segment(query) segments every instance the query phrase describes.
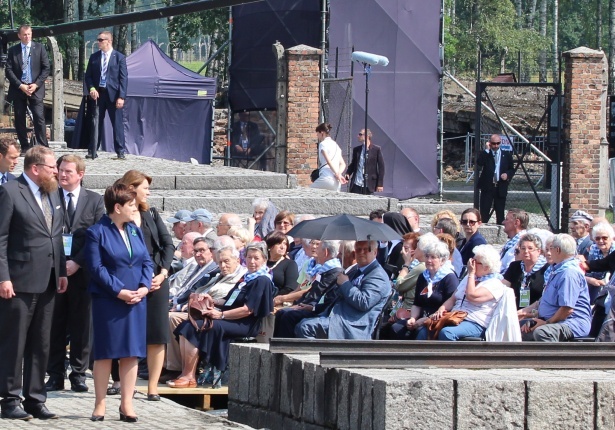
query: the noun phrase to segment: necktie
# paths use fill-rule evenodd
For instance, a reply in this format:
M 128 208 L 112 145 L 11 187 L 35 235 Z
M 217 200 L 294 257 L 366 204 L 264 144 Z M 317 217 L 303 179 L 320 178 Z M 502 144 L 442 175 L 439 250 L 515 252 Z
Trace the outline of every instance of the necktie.
M 7 179 L 6 174 L 2 174 L 2 176 L 0 180 L 0 185 L 6 183 L 7 181 Z
M 51 233 L 52 229 L 53 214 L 48 194 L 42 191 L 40 191 L 41 197 L 42 207 L 45 220 L 48 228 Z
M 497 183 L 498 181 L 498 172 L 497 159 L 497 155 L 495 151 L 493 151 L 492 154 L 493 154 L 494 162 L 494 183 Z
M 67 211 L 69 219 L 69 223 L 72 225 L 74 217 L 75 212 L 75 208 L 73 200 L 73 196 L 72 192 L 67 194 L 68 199 L 67 206 Z
M 108 58 L 107 53 L 103 52 L 102 53 L 102 59 L 101 80 L 101 85 L 102 87 L 106 86 L 106 76 L 108 64 Z
M 30 69 L 29 65 L 30 61 L 30 49 L 27 45 L 23 47 L 22 58 L 22 81 L 26 83 L 31 83 Z

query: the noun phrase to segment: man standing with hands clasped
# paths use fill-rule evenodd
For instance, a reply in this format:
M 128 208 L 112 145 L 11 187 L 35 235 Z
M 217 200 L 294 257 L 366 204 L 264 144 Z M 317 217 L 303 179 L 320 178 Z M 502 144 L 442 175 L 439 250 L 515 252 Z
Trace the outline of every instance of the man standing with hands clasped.
M 28 140 L 26 124 L 26 115 L 27 107 L 31 110 L 36 141 L 38 145 L 48 146 L 45 123 L 43 101 L 45 94 L 45 82 L 50 72 L 50 66 L 47 53 L 43 44 L 32 41 L 32 28 L 28 25 L 21 25 L 18 30 L 18 37 L 21 42 L 9 49 L 6 70 L 6 76 L 10 83 L 7 100 L 13 101 L 15 122 L 15 126 L 22 153 L 25 153 L 30 146 Z
M 480 152 L 477 159 L 477 165 L 481 170 L 478 182 L 478 186 L 480 190 L 480 212 L 483 223 L 487 223 L 490 219 L 491 207 L 494 206 L 496 215 L 496 223 L 502 226 L 504 219 L 504 213 L 508 187 L 514 173 L 514 167 L 512 155 L 510 151 L 504 151 L 500 150 L 501 138 L 498 134 L 492 134 L 485 150 Z
M 96 152 L 102 138 L 104 125 L 105 112 L 108 112 L 113 129 L 114 149 L 119 159 L 125 159 L 125 142 L 123 120 L 123 109 L 127 91 L 127 81 L 128 77 L 126 61 L 126 57 L 112 47 L 113 37 L 111 32 L 103 31 L 98 35 L 97 40 L 100 50 L 90 56 L 85 75 L 85 84 L 89 93 L 88 108 L 92 113 L 97 106 L 99 115 L 98 122 L 98 142 L 91 139 L 86 158 L 97 159 Z
M 0 396 L 1 418 L 6 419 L 50 419 L 59 417 L 48 410 L 45 404 L 47 398 L 44 379 L 49 354 L 50 332 L 56 292 L 65 293 L 68 284 L 62 236 L 63 219 L 61 202 L 58 195 L 57 170 L 54 153 L 48 148 L 37 145 L 26 152 L 23 175 L 0 186 L 0 270 L 0 325 L 2 332 L 0 339 Z

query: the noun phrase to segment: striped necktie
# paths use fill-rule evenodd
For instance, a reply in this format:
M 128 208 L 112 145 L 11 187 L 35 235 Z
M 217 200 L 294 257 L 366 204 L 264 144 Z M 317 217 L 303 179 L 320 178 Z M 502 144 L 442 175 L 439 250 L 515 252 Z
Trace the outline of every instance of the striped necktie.
M 41 190 L 40 193 L 43 212 L 46 224 L 50 232 L 52 231 L 53 213 L 49 199 L 49 195 Z
M 102 87 L 106 87 L 106 76 L 108 65 L 108 54 L 104 52 L 102 52 L 102 64 L 101 75 L 100 86 Z
M 28 84 L 32 83 L 31 82 L 30 61 L 30 48 L 25 44 L 22 51 L 22 81 Z
M 7 176 L 6 174 L 2 174 L 0 181 L 0 185 L 6 183 L 7 181 Z

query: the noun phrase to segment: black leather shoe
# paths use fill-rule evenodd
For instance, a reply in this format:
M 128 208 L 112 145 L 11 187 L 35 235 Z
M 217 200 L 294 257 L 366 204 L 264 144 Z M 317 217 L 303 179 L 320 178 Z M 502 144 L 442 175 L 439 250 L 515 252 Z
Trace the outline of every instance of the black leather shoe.
M 138 421 L 138 417 L 134 416 L 131 416 L 125 415 L 122 411 L 120 406 L 119 411 L 120 417 L 120 421 L 128 422 L 132 423 L 136 423 Z
M 83 382 L 74 382 L 76 383 L 71 383 L 71 390 L 75 392 L 87 392 L 89 389 L 87 385 Z
M 34 417 L 25 411 L 21 406 L 15 406 L 13 407 L 3 407 L 0 416 L 4 419 L 26 420 L 30 420 Z
M 123 153 L 118 153 L 117 156 L 118 154 L 117 158 L 120 160 L 125 160 L 126 158 L 125 154 Z
M 32 407 L 26 408 L 24 409 L 35 418 L 43 420 L 52 419 L 57 419 L 60 417 L 56 414 L 51 412 L 47 409 L 46 405 L 41 403 Z
M 50 392 L 51 391 L 55 391 L 64 390 L 64 380 L 60 380 L 52 378 L 49 378 L 45 385 L 45 387 L 46 391 Z
M 87 159 L 93 159 L 91 160 L 98 158 L 98 155 L 87 154 L 85 157 Z

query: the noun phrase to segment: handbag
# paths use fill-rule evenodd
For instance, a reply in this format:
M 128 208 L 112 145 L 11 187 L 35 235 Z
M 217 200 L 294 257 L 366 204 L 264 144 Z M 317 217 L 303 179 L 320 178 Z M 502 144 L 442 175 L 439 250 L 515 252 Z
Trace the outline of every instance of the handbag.
M 435 321 L 430 318 L 427 319 L 424 325 L 427 329 L 429 333 L 429 340 L 437 340 L 439 333 L 444 327 L 451 326 L 458 326 L 467 316 L 467 312 L 463 311 L 454 311 L 445 313 L 439 320 Z
M 320 170 L 320 166 L 318 169 L 315 169 L 311 172 L 310 177 L 312 183 L 316 181 L 319 177 Z
M 191 323 L 197 331 L 205 331 L 210 330 L 213 326 L 213 320 L 208 316 L 204 314 L 214 308 L 214 301 L 208 294 L 199 300 L 199 295 L 193 293 L 190 297 L 188 311 L 188 316 Z M 203 321 L 202 325 L 199 326 L 199 321 Z

